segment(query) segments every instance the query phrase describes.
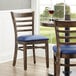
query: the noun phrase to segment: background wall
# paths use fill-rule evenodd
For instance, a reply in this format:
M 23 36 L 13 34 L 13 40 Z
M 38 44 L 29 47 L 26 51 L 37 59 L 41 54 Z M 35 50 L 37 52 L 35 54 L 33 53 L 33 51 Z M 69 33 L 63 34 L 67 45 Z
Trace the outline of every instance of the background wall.
M 10 7 L 10 0 L 7 0 L 7 2 L 6 1 L 2 0 L 2 3 L 3 1 L 6 2 L 3 6 L 1 4 L 0 7 L 0 63 L 11 60 L 13 59 L 14 49 L 14 33 L 13 29 L 14 31 L 13 26 L 10 12 L 13 11 L 17 11 L 15 12 L 19 11 L 17 12 L 21 11 L 19 12 L 28 11 L 26 12 L 31 11 L 32 11 L 32 8 L 35 12 L 35 22 L 36 26 L 35 31 L 36 35 L 39 31 L 39 29 L 38 29 L 40 24 L 39 23 L 39 16 L 38 12 L 39 14 L 38 9 L 39 11 L 38 2 L 40 0 L 21 0 L 22 1 L 21 3 L 23 4 L 20 4 L 20 1 L 20 0 L 15 0 L 14 0 L 15 2 L 16 3 L 12 2 L 11 3 L 12 3 L 11 6 L 12 7 Z M 46 51 L 40 49 L 36 50 L 37 54 L 36 52 L 36 56 L 45 57 L 45 52 Z M 18 58 L 22 57 L 23 52 L 22 54 L 22 52 L 18 52 Z M 32 55 L 32 51 L 30 49 L 28 52 L 29 57 L 30 56 Z M 9 3 L 6 7 L 7 7 L 6 9 L 4 5 L 8 3 Z M 18 7 L 17 7 L 19 4 L 21 5 Z M 17 2 L 15 1 L 19 1 Z
M 6 61 L 7 61 L 14 58 L 12 58 L 14 51 L 14 35 L 13 26 L 11 18 L 11 16 L 10 12 L 13 11 L 31 11 L 30 7 L 31 9 L 31 3 L 30 5 L 31 1 L 29 0 L 0 0 L 0 63 Z M 9 9 L 11 10 L 6 10 Z
M 31 4 L 30 0 L 0 0 L 0 10 L 6 10 L 17 9 L 21 9 L 30 8 Z

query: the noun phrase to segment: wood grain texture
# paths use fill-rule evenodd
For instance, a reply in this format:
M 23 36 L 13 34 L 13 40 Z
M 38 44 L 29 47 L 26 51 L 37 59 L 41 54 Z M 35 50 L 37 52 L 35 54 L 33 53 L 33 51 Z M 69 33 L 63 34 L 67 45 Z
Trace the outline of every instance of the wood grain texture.
M 28 57 L 28 59 L 27 64 L 28 62 L 27 66 L 28 64 L 27 68 L 28 67 L 27 71 L 24 71 L 23 67 L 24 69 L 23 62 L 22 63 L 23 59 L 19 59 L 18 58 L 17 63 L 15 67 L 12 66 L 12 61 L 7 62 L 3 63 L 0 64 L 0 76 L 48 76 L 48 74 L 53 74 L 54 73 L 53 70 L 53 59 L 49 59 L 49 64 L 50 64 L 48 69 L 47 70 L 45 63 L 46 65 L 45 60 L 45 58 L 40 57 L 36 57 L 37 61 L 36 65 L 35 63 L 34 65 L 32 59 L 34 58 L 32 57 Z M 76 67 L 72 68 L 71 67 L 72 74 L 71 72 L 71 76 L 75 76 L 76 71 Z M 64 69 L 65 68 L 61 67 L 61 74 L 60 72 L 61 75 L 59 76 L 64 76 L 63 72 L 62 72 Z M 71 62 L 76 63 L 75 59 L 74 61 Z M 60 62 L 65 62 L 63 60 Z M 31 61 L 32 61 L 32 62 L 31 63 Z
M 33 64 L 33 60 L 32 62 L 33 57 L 28 57 L 28 59 L 27 64 L 28 62 L 27 66 L 28 64 L 27 68 L 28 67 L 26 71 L 24 71 L 23 67 L 24 69 L 23 61 L 22 63 L 23 59 L 19 59 L 18 58 L 17 63 L 15 67 L 12 66 L 12 61 L 7 62 L 5 63 L 1 63 L 0 66 L 0 76 L 48 76 L 48 72 L 51 70 L 52 71 L 53 70 L 52 66 L 53 68 L 52 64 L 53 60 L 52 63 L 50 59 L 50 64 L 51 64 L 49 69 L 47 69 L 45 63 L 46 65 L 45 58 L 37 57 L 36 60 L 37 58 L 37 63 L 35 64 Z

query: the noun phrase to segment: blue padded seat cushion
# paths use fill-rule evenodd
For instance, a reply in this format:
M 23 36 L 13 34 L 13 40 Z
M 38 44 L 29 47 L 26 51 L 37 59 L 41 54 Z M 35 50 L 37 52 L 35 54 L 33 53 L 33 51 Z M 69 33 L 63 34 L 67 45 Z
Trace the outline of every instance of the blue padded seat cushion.
M 60 50 L 62 54 L 76 54 L 76 45 L 61 45 L 60 48 L 62 50 Z M 56 52 L 57 52 L 57 46 L 55 44 L 53 47 L 53 51 Z
M 43 36 L 37 35 L 22 35 L 24 36 L 19 36 L 18 39 L 18 41 L 31 41 L 44 40 L 48 40 L 48 38 Z

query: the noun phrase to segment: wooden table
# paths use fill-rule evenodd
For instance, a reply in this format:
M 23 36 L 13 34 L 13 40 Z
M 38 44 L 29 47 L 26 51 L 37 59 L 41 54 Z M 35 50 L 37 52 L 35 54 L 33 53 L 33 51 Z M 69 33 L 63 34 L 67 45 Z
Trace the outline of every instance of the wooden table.
M 52 24 L 50 21 L 42 21 L 40 22 L 42 26 L 49 27 L 56 27 L 54 25 L 54 21 Z
M 55 27 L 54 21 L 52 24 L 50 21 L 41 21 L 40 24 L 41 22 L 41 26 L 48 27 Z M 62 72 L 66 75 L 64 76 L 70 76 L 70 68 L 69 67 L 65 67 L 64 70 L 64 72 Z M 65 64 L 69 64 L 70 63 L 69 59 L 65 59 Z M 50 74 L 49 74 L 48 76 L 55 76 Z M 66 27 L 65 30 L 67 29 Z M 65 41 L 67 41 L 66 39 Z

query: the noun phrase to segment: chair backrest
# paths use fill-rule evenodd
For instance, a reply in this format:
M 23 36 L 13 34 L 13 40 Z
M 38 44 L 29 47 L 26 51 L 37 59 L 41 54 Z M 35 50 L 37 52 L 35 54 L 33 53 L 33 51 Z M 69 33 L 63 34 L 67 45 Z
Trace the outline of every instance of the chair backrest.
M 32 34 L 34 34 L 34 12 L 22 12 L 24 13 L 18 12 L 20 13 L 15 12 L 11 12 L 13 22 L 15 34 L 15 37 L 18 36 L 19 32 L 21 35 L 21 33 L 25 33 L 25 35 L 29 33 L 30 32 Z
M 66 20 L 61 21 L 57 20 L 59 21 L 55 21 L 55 31 L 56 35 L 57 47 L 59 47 L 61 45 L 76 45 L 76 21 Z M 68 39 L 68 41 L 65 40 Z

